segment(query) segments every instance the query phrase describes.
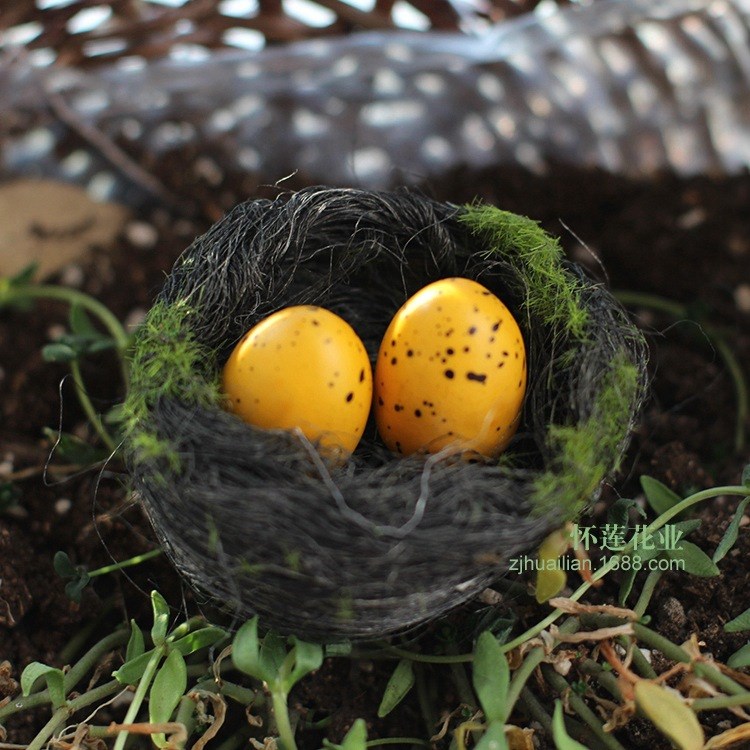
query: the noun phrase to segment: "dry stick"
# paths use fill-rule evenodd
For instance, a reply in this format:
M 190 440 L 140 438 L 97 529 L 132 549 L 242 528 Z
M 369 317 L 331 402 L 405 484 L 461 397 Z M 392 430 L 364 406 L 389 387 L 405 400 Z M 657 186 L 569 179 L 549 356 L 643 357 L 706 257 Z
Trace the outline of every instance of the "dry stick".
M 185 213 L 183 200 L 173 193 L 158 179 L 135 162 L 130 156 L 99 130 L 83 121 L 75 111 L 60 94 L 47 89 L 44 93 L 49 103 L 51 111 L 58 119 L 69 127 L 88 143 L 118 170 L 149 193 L 180 212 Z

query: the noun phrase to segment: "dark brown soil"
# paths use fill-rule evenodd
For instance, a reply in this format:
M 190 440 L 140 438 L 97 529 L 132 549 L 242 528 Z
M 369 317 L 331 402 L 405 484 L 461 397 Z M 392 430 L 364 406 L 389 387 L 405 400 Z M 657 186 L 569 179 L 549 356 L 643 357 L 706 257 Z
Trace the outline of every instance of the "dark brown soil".
M 461 202 L 477 197 L 535 218 L 560 238 L 569 255 L 614 288 L 657 295 L 686 305 L 687 319 L 677 320 L 641 307 L 636 310 L 650 341 L 653 394 L 634 439 L 624 475 L 615 480 L 605 496 L 637 496 L 639 475 L 653 475 L 680 493 L 717 484 L 738 484 L 749 450 L 735 451 L 734 440 L 738 410 L 731 379 L 718 353 L 701 329 L 702 322 L 719 330 L 746 373 L 750 367 L 750 177 L 679 179 L 670 175 L 644 183 L 558 167 L 545 177 L 508 170 L 477 175 L 460 173 L 425 189 L 439 199 Z M 92 625 L 91 642 L 125 617 L 144 618 L 149 608 L 147 592 L 158 587 L 175 608 L 198 609 L 164 559 L 158 559 L 129 571 L 96 579 L 78 606 L 69 600 L 52 568 L 53 553 L 63 549 L 74 562 L 92 569 L 145 551 L 156 545 L 153 534 L 124 487 L 127 481 L 116 463 L 67 478 L 51 469 L 44 473 L 51 447 L 42 430 L 50 426 L 91 438 L 64 366 L 45 363 L 40 354 L 52 327 L 65 324 L 66 310 L 54 303 L 38 303 L 33 310 L 0 312 L 0 348 L 2 352 L 0 462 L 12 462 L 13 486 L 21 493 L 17 506 L 0 514 L 0 663 L 7 659 L 11 671 L 0 669 L 0 700 L 30 660 L 59 664 L 60 650 L 83 628 Z M 744 527 L 736 551 L 723 561 L 721 578 L 701 579 L 675 573 L 663 578 L 652 605 L 652 625 L 679 644 L 694 632 L 717 659 L 725 659 L 747 639 L 722 632 L 722 624 L 750 606 L 750 533 Z M 377 720 L 376 711 L 391 665 L 369 660 L 331 660 L 298 690 L 294 700 L 312 718 L 333 717 L 326 731 L 308 731 L 305 747 L 317 747 L 323 736 L 338 739 L 357 716 L 366 717 L 373 737 L 426 735 L 417 699 L 411 698 L 387 719 Z M 138 218 L 157 227 L 159 239 L 154 247 L 138 247 L 124 235 L 113 253 L 94 251 L 82 265 L 82 286 L 100 298 L 123 320 L 145 309 L 177 254 L 210 223 L 210 219 L 175 219 L 158 209 Z M 84 374 L 98 408 L 104 410 L 118 399 L 121 387 L 114 367 L 105 355 L 86 366 Z M 734 502 L 714 501 L 699 512 L 704 524 L 694 539 L 710 553 L 732 515 Z M 429 669 L 425 674 L 436 712 L 453 710 L 461 702 L 451 681 Z M 639 721 L 619 735 L 627 748 L 667 747 L 645 723 Z M 474 605 L 448 620 L 471 636 L 470 625 L 485 609 Z M 12 725 L 14 741 L 27 739 L 40 719 L 35 717 Z M 615 580 L 598 593 L 604 601 L 616 601 Z M 542 611 L 520 613 L 534 623 Z M 426 628 L 425 640 L 437 637 L 434 629 Z M 728 713 L 711 722 L 724 721 L 734 718 Z

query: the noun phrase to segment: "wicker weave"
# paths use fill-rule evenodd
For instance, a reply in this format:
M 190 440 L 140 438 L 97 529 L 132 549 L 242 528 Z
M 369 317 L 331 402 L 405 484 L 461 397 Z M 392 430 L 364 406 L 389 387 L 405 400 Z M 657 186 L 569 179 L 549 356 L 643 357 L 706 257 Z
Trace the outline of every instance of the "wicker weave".
M 448 0 L 411 0 L 407 3 L 390 0 L 374 0 L 371 10 L 363 10 L 343 0 L 316 0 L 308 3 L 313 12 L 317 9 L 320 24 L 300 13 L 293 13 L 282 0 L 258 0 L 233 7 L 213 0 L 187 0 L 178 5 L 136 0 L 115 0 L 105 5 L 95 0 L 76 0 L 68 3 L 21 0 L 6 4 L 0 12 L 0 30 L 31 24 L 29 50 L 49 50 L 57 64 L 87 67 L 103 64 L 122 57 L 140 56 L 150 60 L 166 57 L 176 46 L 197 45 L 210 50 L 233 46 L 230 30 L 256 31 L 260 43 L 277 44 L 368 30 L 388 31 L 400 28 L 398 8 L 405 5 L 416 11 L 426 31 L 466 31 L 532 11 L 541 0 L 483 0 L 473 3 L 453 3 Z

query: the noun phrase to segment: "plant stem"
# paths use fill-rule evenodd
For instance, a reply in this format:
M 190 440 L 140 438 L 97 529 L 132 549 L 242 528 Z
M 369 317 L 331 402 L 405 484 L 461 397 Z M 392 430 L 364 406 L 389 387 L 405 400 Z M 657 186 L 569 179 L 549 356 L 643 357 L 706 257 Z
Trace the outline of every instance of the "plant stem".
M 214 680 L 206 680 L 197 684 L 194 690 L 200 690 L 208 692 L 217 692 L 222 695 L 232 699 L 241 704 L 247 706 L 251 705 L 256 706 L 264 706 L 265 698 L 263 694 L 222 679 L 221 683 L 217 685 Z
M 124 561 L 105 566 L 89 572 L 90 577 L 96 577 L 120 570 L 127 567 L 138 565 L 146 561 L 162 554 L 164 550 L 158 548 L 128 559 Z
M 70 715 L 70 708 L 66 705 L 57 709 L 49 720 L 40 731 L 27 746 L 27 750 L 42 750 L 50 738 L 55 732 L 67 719 Z
M 4 290 L 2 299 L 2 303 L 9 304 L 15 301 L 31 298 L 40 298 L 51 299 L 64 302 L 70 305 L 78 304 L 96 316 L 107 329 L 116 344 L 121 363 L 121 368 L 126 387 L 130 379 L 124 354 L 130 343 L 129 336 L 115 315 L 103 304 L 86 293 L 67 287 L 50 285 L 20 284 Z
M 545 680 L 562 696 L 567 690 L 569 704 L 580 718 L 587 724 L 604 746 L 610 750 L 626 750 L 611 734 L 604 731 L 601 722 L 579 695 L 572 691 L 567 681 L 551 667 L 543 664 L 542 669 Z
M 87 418 L 97 433 L 110 451 L 114 452 L 116 448 L 115 442 L 106 430 L 91 401 L 84 383 L 80 367 L 80 363 L 76 360 L 71 360 L 70 365 L 76 392 L 79 402 Z
M 272 696 L 273 712 L 282 747 L 282 750 L 297 750 L 294 734 L 291 725 L 288 708 L 288 696 L 284 691 L 278 690 L 273 690 L 271 694 Z
M 637 646 L 632 649 L 632 659 L 634 664 L 641 676 L 651 679 L 656 679 L 658 675 L 640 649 Z M 617 639 L 619 644 L 627 651 L 632 642 L 624 636 Z
M 163 654 L 162 649 L 155 649 L 138 684 L 135 694 L 122 723 L 125 724 L 130 724 L 134 722 L 145 698 L 146 693 L 155 674 Z M 123 750 L 128 735 L 128 731 L 119 731 L 114 746 L 114 750 Z
M 402 746 L 415 745 L 426 747 L 433 747 L 430 743 L 422 739 L 406 737 L 394 737 L 392 738 L 388 738 L 372 740 L 366 742 L 366 747 L 372 747 L 394 745 Z
M 434 711 L 435 700 L 431 700 L 427 687 L 427 683 L 424 672 L 424 668 L 421 664 L 417 664 L 414 670 L 415 674 L 416 690 L 420 711 L 427 733 L 431 734 L 437 722 L 437 718 Z M 459 686 L 459 695 L 462 696 L 461 688 Z M 458 666 L 460 669 L 460 665 L 452 665 L 452 667 Z M 469 688 L 469 694 L 473 696 Z
M 65 677 L 64 684 L 66 694 L 70 692 L 87 673 L 93 670 L 103 655 L 116 648 L 127 643 L 130 635 L 129 630 L 122 629 L 111 634 L 92 646 L 70 670 Z
M 578 664 L 579 668 L 581 672 L 592 677 L 618 701 L 622 700 L 622 696 L 618 684 L 617 679 L 612 672 L 606 670 L 598 663 L 587 657 Z
M 633 623 L 634 635 L 641 641 L 660 651 L 668 658 L 676 662 L 692 664 L 694 672 L 730 695 L 740 695 L 750 698 L 750 691 L 746 690 L 740 685 L 707 662 L 693 661 L 690 654 L 681 647 L 673 643 L 663 636 L 639 623 Z
M 720 696 L 709 698 L 696 699 L 692 701 L 691 706 L 695 711 L 724 709 L 737 706 L 750 705 L 750 693 L 744 695 Z
M 473 661 L 473 653 L 450 655 L 436 655 L 424 654 L 413 652 L 394 646 L 387 646 L 388 652 L 400 658 L 404 658 L 415 662 L 419 662 L 437 664 L 449 664 L 464 663 Z

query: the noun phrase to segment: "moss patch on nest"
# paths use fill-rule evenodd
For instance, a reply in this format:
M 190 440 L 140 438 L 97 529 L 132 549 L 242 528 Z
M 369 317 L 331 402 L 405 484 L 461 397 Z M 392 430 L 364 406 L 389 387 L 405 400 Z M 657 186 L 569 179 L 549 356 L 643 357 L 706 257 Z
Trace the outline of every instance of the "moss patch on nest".
M 161 398 L 170 397 L 195 406 L 218 407 L 221 401 L 219 375 L 215 366 L 215 353 L 198 343 L 191 334 L 188 320 L 193 311 L 186 303 L 180 302 L 170 305 L 158 301 L 152 308 L 136 334 L 131 363 L 131 381 L 129 390 L 121 411 L 124 432 L 131 454 L 144 461 L 166 459 L 171 469 L 179 470 L 179 458 L 171 441 L 158 435 L 149 416 L 152 410 Z
M 564 255 L 557 239 L 548 234 L 536 221 L 495 207 L 481 204 L 468 205 L 458 218 L 485 244 L 487 256 L 500 255 L 517 268 L 526 285 L 524 305 L 532 315 L 557 330 L 566 331 L 578 340 L 585 339 L 589 315 L 581 303 L 581 282 L 562 266 Z

